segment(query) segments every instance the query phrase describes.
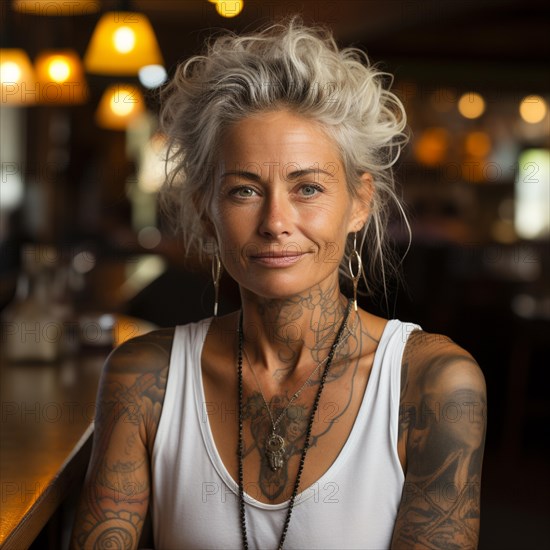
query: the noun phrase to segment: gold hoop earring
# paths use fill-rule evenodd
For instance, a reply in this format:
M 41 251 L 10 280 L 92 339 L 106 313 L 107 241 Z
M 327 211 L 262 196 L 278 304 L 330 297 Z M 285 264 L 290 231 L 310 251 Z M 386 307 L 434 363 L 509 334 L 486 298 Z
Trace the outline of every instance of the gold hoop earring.
M 359 281 L 363 270 L 362 261 L 361 257 L 357 249 L 357 233 L 354 233 L 353 248 L 350 254 L 348 261 L 348 265 L 350 276 L 352 280 L 353 286 L 353 300 L 354 310 L 357 311 L 357 290 Z M 357 264 L 357 272 L 354 274 L 353 267 L 353 259 Z
M 219 288 L 222 270 L 222 265 L 220 259 L 219 253 L 217 251 L 212 258 L 212 265 L 211 269 L 213 282 L 214 286 L 214 311 L 213 315 L 216 317 L 218 313 L 219 295 Z

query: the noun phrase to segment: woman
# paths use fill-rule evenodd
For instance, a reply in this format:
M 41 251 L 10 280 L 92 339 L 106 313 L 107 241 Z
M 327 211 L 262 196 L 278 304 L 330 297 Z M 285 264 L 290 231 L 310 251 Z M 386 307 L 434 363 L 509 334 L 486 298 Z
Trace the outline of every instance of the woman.
M 177 73 L 165 93 L 162 121 L 171 142 L 173 170 L 164 198 L 179 222 L 189 252 L 197 252 L 210 261 L 216 289 L 222 267 L 239 285 L 242 303 L 241 311 L 137 338 L 116 349 L 108 360 L 100 387 L 94 447 L 73 537 L 74 548 L 135 548 L 150 502 L 156 549 L 216 548 L 475 548 L 479 525 L 479 487 L 484 434 L 485 393 L 483 375 L 470 355 L 445 337 L 427 334 L 414 324 L 380 318 L 357 307 L 357 285 L 363 273 L 361 246 L 366 243 L 369 291 L 380 272 L 383 284 L 389 270 L 384 229 L 389 202 L 396 200 L 391 169 L 404 142 L 405 119 L 400 101 L 384 87 L 385 75 L 373 68 L 358 50 L 339 50 L 330 34 L 291 21 L 249 36 L 222 36 L 213 42 L 204 56 L 192 58 Z M 341 294 L 340 279 L 350 279 L 351 300 Z

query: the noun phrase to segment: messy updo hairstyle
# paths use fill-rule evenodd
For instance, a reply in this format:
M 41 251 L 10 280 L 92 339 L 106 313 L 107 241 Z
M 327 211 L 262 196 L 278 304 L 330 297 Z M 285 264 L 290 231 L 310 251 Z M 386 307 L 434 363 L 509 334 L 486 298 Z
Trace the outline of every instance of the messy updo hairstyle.
M 392 204 L 404 215 L 395 187 L 392 169 L 406 140 L 406 116 L 401 102 L 389 89 L 391 77 L 370 64 L 366 54 L 357 48 L 339 49 L 329 30 L 304 25 L 299 18 L 293 17 L 249 35 L 224 34 L 210 39 L 204 54 L 192 57 L 178 67 L 174 76 L 162 91 L 161 128 L 168 138 L 167 177 L 160 196 L 161 206 L 183 237 L 186 253 L 208 260 L 217 248 L 203 221 L 209 218 L 215 190 L 214 184 L 220 144 L 225 130 L 233 124 L 257 113 L 284 109 L 315 121 L 333 141 L 340 152 L 349 192 L 356 197 L 361 175 L 367 172 L 372 176 L 374 188 L 369 219 L 357 239 L 358 246 L 368 245 L 362 255 L 365 268 L 364 280 L 368 294 L 380 285 L 385 291 L 388 278 L 396 272 L 396 262 L 389 247 L 386 232 L 388 217 Z M 340 269 L 341 275 L 349 278 L 348 260 L 354 240 L 350 235 Z

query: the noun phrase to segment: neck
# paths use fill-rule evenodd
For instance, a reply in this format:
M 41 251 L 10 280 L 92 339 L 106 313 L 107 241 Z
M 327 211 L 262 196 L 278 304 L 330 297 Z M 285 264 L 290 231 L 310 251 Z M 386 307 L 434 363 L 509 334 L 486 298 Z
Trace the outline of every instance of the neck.
M 325 359 L 337 333 L 345 312 L 348 300 L 340 292 L 338 286 L 336 285 L 326 290 L 318 286 L 311 288 L 307 293 L 281 299 L 271 299 L 261 298 L 242 289 L 244 345 L 252 362 L 259 367 L 269 371 L 275 380 L 284 381 L 300 368 L 310 369 L 312 365 Z

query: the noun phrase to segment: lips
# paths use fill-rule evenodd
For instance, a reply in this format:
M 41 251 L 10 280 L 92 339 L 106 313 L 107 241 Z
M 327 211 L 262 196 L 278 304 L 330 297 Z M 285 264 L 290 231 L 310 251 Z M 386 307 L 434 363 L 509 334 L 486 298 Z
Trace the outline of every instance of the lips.
M 290 252 L 275 253 L 269 252 L 271 253 L 250 255 L 249 259 L 254 262 L 268 266 L 279 267 L 284 267 L 298 262 L 304 255 L 304 253 Z
M 257 254 L 251 255 L 251 257 L 256 258 L 283 258 L 294 257 L 303 255 L 303 253 L 294 252 L 290 252 L 288 253 L 273 253 Z

